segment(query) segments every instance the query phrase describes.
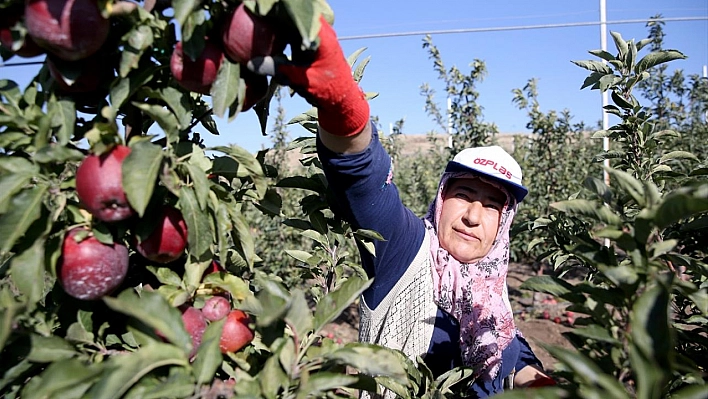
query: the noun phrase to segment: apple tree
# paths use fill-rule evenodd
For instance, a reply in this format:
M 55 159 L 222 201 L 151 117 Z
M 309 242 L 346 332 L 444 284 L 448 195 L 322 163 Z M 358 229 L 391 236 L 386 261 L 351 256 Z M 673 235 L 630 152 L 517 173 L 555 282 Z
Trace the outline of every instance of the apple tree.
M 322 329 L 352 303 L 369 284 L 346 254 L 329 256 L 340 241 L 377 239 L 375 232 L 355 232 L 331 213 L 316 159 L 311 157 L 312 173 L 278 181 L 278 169 L 266 160 L 266 150 L 253 155 L 238 145 L 209 146 L 210 135 L 220 134 L 213 115 L 231 120 L 249 109 L 257 114 L 265 133 L 270 100 L 278 85 L 267 77 L 252 75 L 240 64 L 254 55 L 281 53 L 289 46 L 315 49 L 320 14 L 331 20 L 333 13 L 324 0 L 128 1 L 96 0 L 1 0 L 0 39 L 3 59 L 42 56 L 44 66 L 25 88 L 10 79 L 0 79 L 0 361 L 0 394 L 4 397 L 116 398 L 121 397 L 351 397 L 382 384 L 406 397 L 449 394 L 451 385 L 470 374 L 457 369 L 434 381 L 426 368 L 389 349 L 357 343 L 339 345 L 321 335 Z M 275 185 L 313 191 L 302 219 L 289 221 L 288 226 L 314 242 L 310 249 L 282 248 L 312 269 L 329 270 L 327 288 L 314 297 L 301 290 L 287 290 L 275 277 L 258 269 L 260 247 L 280 244 L 258 240 L 253 212 L 269 217 L 280 214 L 282 202 Z M 314 113 L 303 115 L 301 123 L 312 128 Z M 296 144 L 312 152 L 312 138 Z

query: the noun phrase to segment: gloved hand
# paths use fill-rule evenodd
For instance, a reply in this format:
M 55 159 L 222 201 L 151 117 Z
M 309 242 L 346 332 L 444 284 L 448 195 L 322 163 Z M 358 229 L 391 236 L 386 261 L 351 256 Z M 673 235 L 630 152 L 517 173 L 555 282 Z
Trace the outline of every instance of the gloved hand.
M 557 385 L 556 381 L 551 378 L 546 376 L 541 376 L 543 377 L 538 378 L 531 383 L 526 387 L 531 388 L 538 388 L 546 386 L 553 386 Z
M 361 131 L 369 121 L 370 114 L 369 107 L 364 94 L 352 76 L 351 68 L 346 60 L 332 27 L 321 17 L 321 28 L 319 34 L 320 44 L 315 52 L 303 52 L 296 46 L 292 46 L 293 58 L 292 62 L 280 57 L 260 57 L 249 60 L 247 67 L 256 73 L 274 75 L 275 80 L 290 87 L 318 109 L 318 118 L 320 126 L 329 133 L 339 136 L 351 136 Z

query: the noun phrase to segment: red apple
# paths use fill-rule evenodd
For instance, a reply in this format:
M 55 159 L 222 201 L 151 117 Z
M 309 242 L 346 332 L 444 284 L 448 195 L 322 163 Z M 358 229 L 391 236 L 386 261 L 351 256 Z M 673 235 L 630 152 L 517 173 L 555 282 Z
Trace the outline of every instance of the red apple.
M 271 55 L 277 49 L 280 53 L 284 47 L 276 41 L 275 29 L 262 18 L 253 14 L 241 3 L 235 10 L 227 20 L 222 39 L 226 55 L 235 62 L 241 63 L 245 63 L 254 57 Z
M 110 26 L 110 21 L 102 16 L 97 4 L 97 0 L 27 0 L 25 7 L 25 20 L 28 32 L 39 46 L 63 59 L 73 61 L 85 58 L 94 53 L 101 47 L 107 38 Z
M 183 254 L 187 244 L 188 237 L 186 224 L 180 211 L 173 207 L 169 206 L 163 206 L 155 227 L 147 238 L 138 242 L 136 238 L 135 246 L 136 250 L 144 257 L 154 262 L 165 264 L 176 260 Z
M 206 319 L 200 310 L 191 306 L 188 306 L 182 310 L 182 320 L 186 330 L 190 335 L 192 342 L 193 348 L 189 355 L 191 359 L 196 353 L 201 344 L 203 335 L 207 325 L 207 321 Z
M 236 352 L 241 349 L 253 340 L 254 334 L 249 325 L 250 319 L 245 313 L 240 310 L 233 310 L 228 315 L 223 327 L 220 339 L 220 349 L 222 353 Z
M 213 83 L 217 76 L 224 54 L 221 48 L 213 42 L 207 41 L 205 47 L 200 55 L 197 59 L 193 60 L 183 53 L 182 41 L 177 43 L 171 57 L 170 64 L 171 71 L 177 82 L 186 89 L 195 92 L 203 94 L 209 94 Z
M 202 312 L 207 320 L 212 321 L 217 321 L 227 316 L 231 310 L 231 305 L 229 301 L 225 298 L 221 296 L 213 296 L 206 301 L 204 307 L 202 308 Z
M 205 271 L 202 277 L 203 278 L 209 274 L 221 272 L 225 271 L 223 267 L 216 260 L 212 260 L 211 264 L 208 267 Z
M 127 219 L 135 214 L 128 202 L 122 184 L 122 162 L 130 154 L 130 148 L 123 145 L 117 145 L 109 151 L 99 156 L 93 154 L 86 157 L 77 170 L 76 175 L 76 188 L 79 199 L 83 205 L 94 217 L 107 222 L 114 222 Z
M 28 34 L 18 38 L 18 43 L 15 43 L 15 38 L 13 38 L 13 29 L 21 22 L 24 9 L 23 5 L 19 5 L 3 9 L 3 14 L 0 18 L 0 45 L 8 50 L 21 57 L 29 58 L 37 56 L 44 52 Z
M 73 297 L 83 300 L 95 300 L 109 294 L 122 283 L 126 276 L 128 268 L 129 254 L 126 246 L 116 243 L 109 245 L 102 243 L 92 236 L 86 238 L 77 243 L 76 236 L 80 231 L 89 232 L 84 228 L 76 228 L 69 231 L 63 242 L 62 253 L 57 269 L 57 278 L 66 293 Z

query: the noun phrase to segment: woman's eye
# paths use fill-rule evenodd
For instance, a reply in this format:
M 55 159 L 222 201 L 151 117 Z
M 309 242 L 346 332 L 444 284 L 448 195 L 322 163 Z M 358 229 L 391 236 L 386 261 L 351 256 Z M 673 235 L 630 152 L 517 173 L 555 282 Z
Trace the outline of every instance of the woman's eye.
M 502 208 L 499 204 L 495 203 L 489 203 L 485 205 L 485 207 L 496 210 L 497 211 L 501 211 L 501 207 Z

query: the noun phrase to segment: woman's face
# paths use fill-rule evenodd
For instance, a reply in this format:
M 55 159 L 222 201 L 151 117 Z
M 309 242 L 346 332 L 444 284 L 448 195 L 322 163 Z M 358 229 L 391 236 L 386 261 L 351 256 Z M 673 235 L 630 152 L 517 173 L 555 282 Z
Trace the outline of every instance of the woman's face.
M 461 263 L 471 263 L 482 259 L 491 249 L 497 234 L 501 213 L 506 202 L 506 194 L 500 189 L 478 179 L 459 178 L 450 180 L 443 194 L 443 203 L 438 228 L 438 236 L 440 244 L 445 250 Z

